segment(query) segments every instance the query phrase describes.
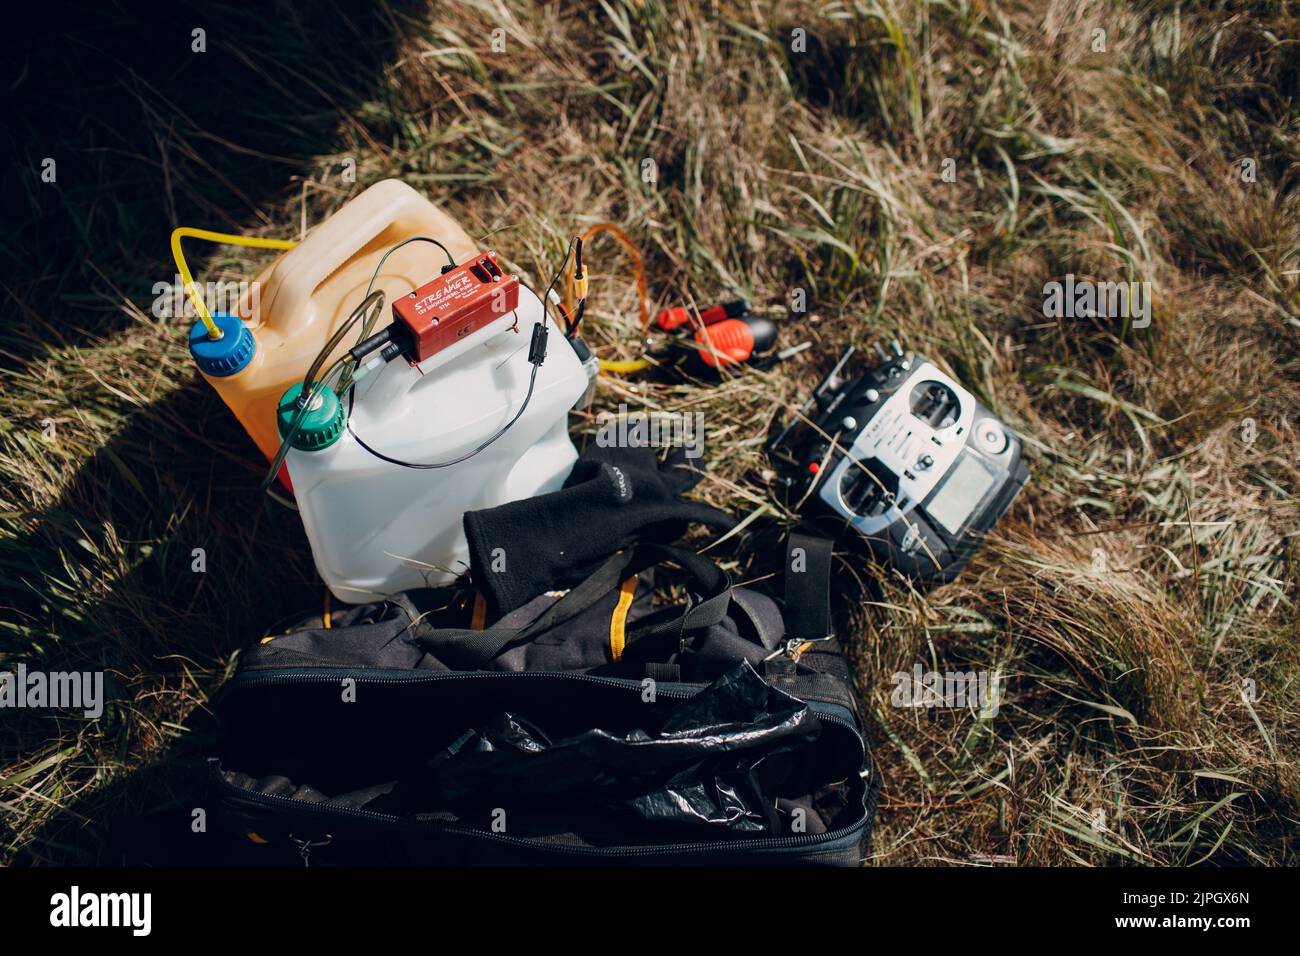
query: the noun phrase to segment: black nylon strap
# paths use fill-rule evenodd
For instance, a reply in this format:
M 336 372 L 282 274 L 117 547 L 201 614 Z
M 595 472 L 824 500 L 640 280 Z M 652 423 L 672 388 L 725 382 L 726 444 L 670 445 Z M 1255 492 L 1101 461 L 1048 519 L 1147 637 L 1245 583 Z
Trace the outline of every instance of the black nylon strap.
M 783 622 L 776 605 L 765 597 L 743 587 L 733 589 L 732 594 L 733 601 L 747 616 L 761 645 L 768 650 L 775 650 L 781 645 L 784 634 Z
M 679 682 L 681 678 L 681 666 L 675 663 L 647 662 L 645 666 L 645 676 L 652 681 L 670 683 Z
M 679 617 L 661 624 L 649 633 L 654 634 L 671 628 L 679 632 L 710 626 L 725 617 L 730 599 L 730 581 L 725 572 L 710 560 L 690 552 L 664 545 L 646 543 L 612 556 L 596 571 L 527 625 L 520 627 L 499 626 L 504 622 L 482 631 L 466 629 L 430 629 L 418 635 L 416 641 L 442 661 L 459 669 L 477 669 L 488 663 L 510 644 L 558 627 L 594 605 L 608 592 L 618 587 L 626 577 L 662 560 L 670 560 L 678 564 L 701 585 L 706 595 L 703 600 L 687 608 Z
M 795 532 L 787 538 L 784 593 L 787 637 L 808 640 L 823 638 L 832 633 L 830 609 L 830 580 L 832 561 L 832 540 Z
M 646 643 L 665 636 L 671 637 L 670 654 L 679 651 L 685 632 L 706 628 L 719 623 L 726 617 L 732 597 L 730 577 L 715 563 L 694 553 L 667 546 L 654 544 L 644 546 L 652 553 L 677 563 L 702 585 L 702 598 L 692 604 L 679 616 L 651 626 L 637 634 L 636 641 Z

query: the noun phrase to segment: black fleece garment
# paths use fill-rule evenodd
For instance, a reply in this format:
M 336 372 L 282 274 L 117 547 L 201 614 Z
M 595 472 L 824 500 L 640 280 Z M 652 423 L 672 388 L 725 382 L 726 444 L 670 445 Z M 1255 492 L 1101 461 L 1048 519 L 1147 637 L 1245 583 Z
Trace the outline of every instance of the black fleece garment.
M 614 552 L 638 542 L 672 543 L 696 522 L 724 531 L 734 526 L 735 520 L 720 510 L 679 497 L 698 482 L 703 474 L 679 447 L 661 465 L 653 449 L 646 447 L 600 447 L 594 444 L 580 456 L 562 490 L 465 514 L 464 528 L 469 544 L 472 580 L 485 596 L 492 619 L 506 614 L 546 591 L 569 588 L 581 581 Z

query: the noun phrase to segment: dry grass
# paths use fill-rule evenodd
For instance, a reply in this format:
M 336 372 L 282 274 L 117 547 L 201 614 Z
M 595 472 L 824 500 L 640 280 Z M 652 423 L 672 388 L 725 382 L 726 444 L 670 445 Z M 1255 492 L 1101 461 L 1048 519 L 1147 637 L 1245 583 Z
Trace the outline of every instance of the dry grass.
M 660 3 L 613 0 L 570 6 L 476 0 L 378 14 L 391 54 L 330 116 L 321 147 L 273 170 L 282 186 L 235 218 L 267 234 L 296 234 L 371 181 L 395 175 L 427 191 L 535 281 L 554 267 L 569 235 L 601 219 L 623 223 L 643 248 L 659 302 L 710 302 L 741 293 L 783 323 L 785 345 L 809 338 L 816 346 L 775 371 L 735 376 L 719 385 L 608 378 L 598 401 L 706 411 L 712 474 L 702 493 L 739 514 L 779 513 L 764 479 L 763 426 L 797 400 L 845 343 L 891 337 L 945 364 L 1027 437 L 1033 480 L 989 546 L 956 584 L 924 596 L 893 579 L 868 587 L 862 562 L 845 557 L 843 589 L 886 782 L 874 861 L 1041 864 L 1296 863 L 1300 808 L 1297 500 L 1300 297 L 1300 127 L 1296 13 L 1286 4 L 1052 2 Z M 164 231 L 152 232 L 144 261 L 120 251 L 96 268 L 87 305 L 121 314 L 70 336 L 55 307 L 67 304 L 67 283 L 14 282 L 3 391 L 0 660 L 109 668 L 121 686 L 107 722 L 6 717 L 0 787 L 7 854 L 41 861 L 92 859 L 100 846 L 96 818 L 170 800 L 170 774 L 136 787 L 141 766 L 187 767 L 205 752 L 207 702 L 240 646 L 317 594 L 295 518 L 260 505 L 250 447 L 190 371 L 178 324 L 150 318 L 145 287 L 166 276 Z M 891 708 L 889 675 L 919 662 L 938 670 L 1001 669 L 1006 697 L 998 716 Z M 1065 274 L 1153 283 L 1157 303 L 1151 327 L 1042 317 L 1042 284 Z M 632 287 L 614 246 L 596 246 L 591 339 L 607 359 L 637 354 Z M 146 160 L 170 156 L 179 168 L 157 178 L 168 207 L 204 212 L 219 189 L 185 150 L 195 135 L 182 123 L 155 122 Z M 284 49 L 253 66 L 290 87 L 301 62 Z M 205 265 L 210 277 L 251 275 L 255 261 L 223 252 Z M 187 573 L 193 546 L 209 548 L 209 574 Z M 810 315 L 788 315 L 794 289 L 807 290 Z M 327 164 L 356 160 L 355 186 Z M 334 103 L 328 69 L 308 77 Z M 1241 181 L 1241 159 L 1256 161 L 1257 182 Z M 806 30 L 807 52 L 791 51 L 793 30 Z M 55 419 L 57 440 L 39 437 L 43 418 Z

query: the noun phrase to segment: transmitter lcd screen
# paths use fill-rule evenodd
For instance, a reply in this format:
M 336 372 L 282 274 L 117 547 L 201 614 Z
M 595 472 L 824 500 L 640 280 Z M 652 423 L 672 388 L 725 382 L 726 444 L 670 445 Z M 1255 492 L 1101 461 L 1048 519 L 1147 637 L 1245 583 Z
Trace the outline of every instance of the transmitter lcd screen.
M 926 508 L 930 515 L 950 533 L 954 535 L 959 534 L 968 518 L 995 483 L 995 476 L 976 454 L 964 452 Z

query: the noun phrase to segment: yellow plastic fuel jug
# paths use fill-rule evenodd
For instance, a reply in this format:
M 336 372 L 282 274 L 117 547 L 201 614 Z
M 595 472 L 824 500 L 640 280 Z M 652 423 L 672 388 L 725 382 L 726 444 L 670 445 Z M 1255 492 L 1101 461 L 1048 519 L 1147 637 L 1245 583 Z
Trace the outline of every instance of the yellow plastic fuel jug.
M 420 235 L 440 241 L 458 263 L 472 257 L 479 250 L 457 222 L 404 182 L 386 179 L 368 188 L 310 231 L 307 236 L 257 277 L 238 309 L 247 319 L 221 313 L 210 316 L 222 334 L 215 339 L 205 323 L 197 322 L 189 337 L 195 363 L 269 460 L 275 456 L 281 440 L 277 430 L 277 406 L 286 389 L 300 381 L 329 339 L 361 301 L 383 255 L 404 240 Z M 444 260 L 436 248 L 424 243 L 412 243 L 391 252 L 374 284 L 390 301 L 437 274 Z M 375 324 L 376 331 L 391 322 L 391 311 L 385 308 Z M 355 343 L 344 339 L 329 362 Z

